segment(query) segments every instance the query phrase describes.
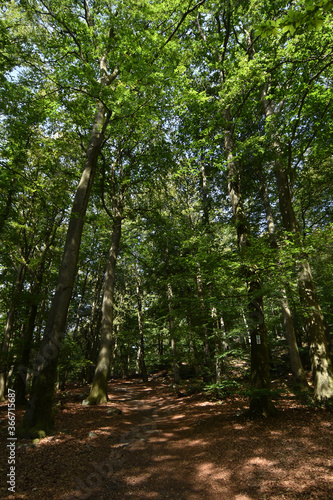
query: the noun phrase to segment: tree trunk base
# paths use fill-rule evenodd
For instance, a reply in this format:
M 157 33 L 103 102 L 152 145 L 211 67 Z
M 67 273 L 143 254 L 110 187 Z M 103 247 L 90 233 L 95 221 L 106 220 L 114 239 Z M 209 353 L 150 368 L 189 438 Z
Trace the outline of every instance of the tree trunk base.
M 95 374 L 94 380 L 91 387 L 90 393 L 87 399 L 82 402 L 82 406 L 89 406 L 93 405 L 104 404 L 108 402 L 107 383 L 106 374 L 105 370 L 101 372 Z
M 31 439 L 38 438 L 42 439 L 48 435 L 52 434 L 54 427 L 54 418 L 56 410 L 55 407 L 52 411 L 51 417 L 48 413 L 44 414 L 41 412 L 36 414 L 36 412 L 31 402 L 29 402 L 27 408 L 23 421 L 20 427 L 18 427 L 17 432 L 18 437 L 22 437 Z
M 94 405 L 103 404 L 107 403 L 109 400 L 107 396 L 108 395 L 102 394 L 95 396 L 89 396 L 86 400 L 82 401 L 82 405 L 85 406 L 90 406 Z
M 271 400 L 269 396 L 251 396 L 250 401 L 249 416 L 254 417 L 268 417 L 276 415 L 278 411 Z

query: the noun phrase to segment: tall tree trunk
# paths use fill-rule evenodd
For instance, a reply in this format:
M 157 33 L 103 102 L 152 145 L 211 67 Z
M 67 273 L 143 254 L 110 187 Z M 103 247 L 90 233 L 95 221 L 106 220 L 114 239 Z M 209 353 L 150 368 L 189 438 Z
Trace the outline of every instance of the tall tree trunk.
M 198 373 L 200 372 L 199 368 L 201 360 L 198 351 L 196 343 L 195 335 L 193 329 L 192 322 L 193 324 L 192 317 L 192 309 L 189 298 L 189 290 L 187 289 L 188 294 L 187 301 L 187 308 L 186 315 L 188 335 L 188 346 L 189 358 L 190 362 L 194 364 Z
M 309 348 L 314 386 L 314 396 L 317 401 L 324 402 L 333 398 L 333 369 L 326 335 L 324 318 L 319 303 L 315 288 L 307 255 L 302 254 L 298 263 L 299 269 L 299 290 L 301 302 L 304 308 L 305 326 L 309 342 Z
M 98 357 L 97 352 L 100 345 L 100 336 L 96 334 L 101 330 L 102 311 L 103 291 L 104 281 L 102 278 L 103 271 L 102 266 L 101 257 L 99 258 L 97 272 L 97 280 L 95 280 L 91 312 L 87 332 L 85 335 L 86 340 L 85 349 L 85 358 L 93 363 L 84 367 L 82 371 L 82 380 L 90 384 L 92 383 L 95 369 L 94 368 Z
M 208 231 L 210 230 L 209 208 L 209 201 L 208 182 L 205 167 L 203 161 L 201 161 L 200 164 L 200 168 L 202 187 L 202 199 L 203 217 L 207 232 Z
M 162 363 L 162 359 L 164 354 L 164 343 L 163 334 L 163 330 L 161 329 L 158 334 L 158 355 L 160 363 Z
M 1 356 L 0 379 L 0 402 L 5 401 L 6 397 L 6 391 L 8 368 L 9 370 L 8 361 L 8 355 L 9 345 L 13 329 L 14 319 L 14 315 L 16 310 L 16 306 L 13 301 L 8 312 L 4 332 L 4 336 L 1 348 Z
M 201 337 L 203 342 L 204 356 L 204 371 L 203 375 L 204 381 L 209 382 L 210 380 L 210 373 L 212 368 L 211 363 L 211 355 L 209 341 L 208 319 L 205 306 L 204 299 L 204 293 L 202 280 L 201 275 L 201 271 L 199 262 L 196 263 L 197 271 L 196 277 L 198 300 L 199 298 L 200 323 Z
M 291 313 L 287 297 L 286 291 L 282 288 L 281 307 L 284 327 L 288 348 L 290 362 L 291 368 L 295 382 L 299 386 L 301 390 L 308 390 L 308 385 L 306 375 L 300 356 Z
M 325 331 L 325 323 L 313 281 L 310 264 L 306 253 L 303 249 L 302 239 L 299 225 L 294 211 L 290 189 L 289 178 L 286 166 L 284 165 L 281 153 L 281 146 L 279 138 L 275 136 L 272 145 L 275 151 L 275 157 L 274 172 L 277 184 L 280 210 L 284 228 L 289 233 L 288 237 L 299 247 L 300 253 L 297 264 L 297 268 L 299 285 L 299 294 L 305 317 L 305 326 L 308 338 L 312 372 L 314 385 L 314 395 L 315 399 L 321 402 L 333 398 L 333 368 Z M 267 85 L 262 94 L 262 101 L 266 119 L 270 118 L 274 115 L 279 113 L 281 106 L 274 107 L 271 101 L 267 99 L 269 85 Z
M 107 380 L 112 354 L 114 303 L 115 273 L 117 256 L 121 237 L 121 230 L 122 216 L 120 212 L 114 223 L 111 244 L 106 271 L 102 307 L 101 343 L 96 367 L 90 393 L 84 404 L 93 405 L 107 402 L 108 398 L 107 391 Z
M 78 335 L 81 316 L 81 313 L 80 315 L 82 305 L 84 302 L 85 295 L 87 288 L 87 287 L 90 271 L 89 266 L 86 270 L 86 272 L 82 287 L 79 293 L 80 293 L 80 298 L 79 303 L 77 307 L 76 318 L 75 325 L 73 331 L 73 339 L 75 339 Z
M 180 380 L 179 367 L 178 362 L 177 349 L 175 335 L 175 323 L 173 307 L 173 295 L 172 288 L 170 283 L 168 283 L 167 286 L 168 308 L 169 312 L 169 329 L 171 348 L 172 357 L 173 365 L 173 370 L 174 380 L 175 384 L 179 384 Z
M 136 291 L 137 295 L 138 317 L 138 322 L 140 341 L 140 354 L 139 358 L 141 375 L 143 382 L 148 382 L 148 376 L 146 368 L 145 359 L 145 354 L 144 335 L 142 317 L 142 297 L 140 287 L 139 278 L 138 276 L 138 281 Z
M 23 333 L 23 347 L 19 365 L 18 365 L 16 377 L 15 381 L 16 401 L 18 405 L 25 405 L 27 402 L 26 398 L 27 376 L 29 369 L 30 359 L 30 355 L 32 347 L 33 341 L 33 336 L 38 309 L 38 303 L 33 303 L 29 309 L 29 319 L 28 324 L 26 328 Z
M 90 288 L 89 285 L 90 278 L 89 278 L 91 271 L 88 265 L 85 271 L 85 276 L 83 282 L 82 287 L 79 292 L 80 298 L 79 303 L 77 307 L 76 319 L 75 324 L 73 331 L 73 338 L 75 339 L 78 334 L 80 325 L 81 313 L 81 308 L 83 303 L 84 305 L 86 291 Z M 91 243 L 91 247 L 89 255 L 87 260 L 90 261 L 93 254 L 95 254 L 95 245 L 96 239 L 97 227 L 95 227 L 93 231 L 93 235 Z
M 136 360 L 136 368 L 135 373 L 136 375 L 140 375 L 141 371 L 140 363 L 141 359 L 141 343 L 139 343 L 137 351 Z
M 227 348 L 225 333 L 224 322 L 222 316 L 220 321 L 219 321 L 215 307 L 212 307 L 211 312 L 212 317 L 214 322 L 215 349 L 215 379 L 216 383 L 220 383 L 222 379 L 222 374 L 224 366 L 224 362 L 222 356 L 226 352 Z
M 167 292 L 168 308 L 169 316 L 168 314 L 169 329 L 170 341 L 172 358 L 173 368 L 173 372 L 174 380 L 175 384 L 179 384 L 180 380 L 179 366 L 178 359 L 177 348 L 175 336 L 175 322 L 173 304 L 173 294 L 171 282 L 171 276 L 169 260 L 169 245 L 167 239 L 166 244 L 165 257 L 165 261 L 167 281 Z
M 6 221 L 9 216 L 11 209 L 13 201 L 13 197 L 15 190 L 14 191 L 15 184 L 15 180 L 13 179 L 12 178 L 9 189 L 7 193 L 7 198 L 4 209 L 3 210 L 0 216 L 0 235 L 5 225 Z
M 298 348 L 293 322 L 291 313 L 288 302 L 287 294 L 285 289 L 281 286 L 281 301 L 280 299 L 284 327 L 288 348 L 290 363 L 295 382 L 300 386 L 301 390 L 308 390 L 308 385 L 305 372 L 303 367 Z M 266 215 L 267 224 L 271 247 L 276 250 L 279 248 L 276 240 L 274 219 L 269 197 L 267 186 L 262 172 L 260 172 L 262 197 Z M 281 283 L 283 283 L 283 277 L 281 274 Z
M 75 276 L 85 216 L 95 173 L 97 168 L 98 157 L 104 138 L 105 129 L 110 117 L 105 118 L 105 109 L 103 104 L 99 103 L 91 136 L 86 153 L 84 169 L 74 200 L 56 289 L 52 302 L 47 321 L 37 363 L 37 373 L 33 379 L 30 401 L 23 419 L 22 427 L 25 433 L 33 435 L 49 432 L 53 425 L 52 408 L 61 342 L 65 335 L 67 317 Z M 105 61 L 100 64 L 104 72 L 105 70 Z
M 262 289 L 260 278 L 255 265 L 249 265 L 246 261 L 246 248 L 250 246 L 249 235 L 249 229 L 244 210 L 240 185 L 240 175 L 238 163 L 235 153 L 232 118 L 229 108 L 223 111 L 223 116 L 225 121 L 224 140 L 225 150 L 228 169 L 228 188 L 237 232 L 238 246 L 241 256 L 244 261 L 244 277 L 247 282 L 249 317 L 250 315 L 249 326 L 251 341 L 251 382 L 252 394 L 250 398 L 250 413 L 257 414 L 267 415 L 275 413 L 275 409 L 270 397 L 270 377 L 267 332 L 264 319 L 263 301 L 261 289 Z
M 18 304 L 19 296 L 22 290 L 26 272 L 26 267 L 20 264 L 17 271 L 17 277 L 13 293 L 10 307 L 7 315 L 0 355 L 1 355 L 0 378 L 0 402 L 5 401 L 7 378 L 7 374 L 9 369 L 8 358 L 9 345 L 13 334 L 14 321 L 16 309 Z
M 113 342 L 111 360 L 110 369 L 110 373 L 111 377 L 114 377 L 115 371 L 116 359 L 117 361 L 118 344 L 119 326 L 120 325 L 113 325 Z
M 26 397 L 26 391 L 29 379 L 28 375 L 31 370 L 29 370 L 30 364 L 30 355 L 33 344 L 36 319 L 40 302 L 35 300 L 40 292 L 46 274 L 45 269 L 47 270 L 47 260 L 49 253 L 49 249 L 54 242 L 57 230 L 63 218 L 59 219 L 59 224 L 56 223 L 57 215 L 55 212 L 54 216 L 52 229 L 44 243 L 44 247 L 42 251 L 39 251 L 39 255 L 40 261 L 37 269 L 35 273 L 35 278 L 33 284 L 32 282 L 28 311 L 28 324 L 24 326 L 22 348 L 18 357 L 17 370 L 15 382 L 16 398 L 17 403 L 24 406 L 27 402 Z
M 245 330 L 246 334 L 242 335 L 242 338 L 240 339 L 241 343 L 244 347 L 247 346 L 249 346 L 251 342 L 251 338 L 249 326 L 243 306 L 242 308 L 242 316 L 244 323 Z

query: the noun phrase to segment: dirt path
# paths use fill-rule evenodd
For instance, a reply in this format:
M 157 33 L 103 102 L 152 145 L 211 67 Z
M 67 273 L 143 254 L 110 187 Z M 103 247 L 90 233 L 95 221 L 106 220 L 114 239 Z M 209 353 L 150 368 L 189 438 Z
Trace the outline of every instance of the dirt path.
M 17 451 L 17 487 L 15 496 L 7 496 L 6 487 L 1 488 L 1 498 L 72 500 L 77 499 L 125 500 L 132 498 L 140 500 L 153 499 L 197 500 L 314 499 L 330 500 L 333 496 L 333 432 L 332 413 L 324 410 L 309 409 L 286 400 L 279 402 L 280 413 L 271 420 L 250 421 L 241 414 L 248 402 L 241 400 L 229 400 L 221 404 L 207 401 L 200 396 L 176 397 L 166 385 L 159 382 L 144 384 L 134 381 L 119 381 L 109 384 L 110 403 L 96 407 L 83 407 L 80 402 L 79 388 L 68 392 L 58 413 L 56 434 L 34 443 L 20 440 Z M 1 472 L 7 468 L 2 453 Z M 2 419 L 6 408 L 1 404 Z

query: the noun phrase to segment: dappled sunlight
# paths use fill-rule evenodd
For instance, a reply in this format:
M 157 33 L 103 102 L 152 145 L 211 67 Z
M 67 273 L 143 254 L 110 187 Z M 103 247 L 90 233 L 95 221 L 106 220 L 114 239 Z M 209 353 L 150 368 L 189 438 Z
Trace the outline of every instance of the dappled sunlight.
M 288 402 L 284 401 L 284 410 L 272 419 L 248 419 L 238 412 L 241 400 L 220 405 L 191 398 L 179 399 L 161 386 L 148 391 L 140 383 L 112 383 L 111 401 L 104 406 L 82 407 L 80 402 L 65 400 L 57 415 L 57 431 L 36 443 L 20 440 L 17 454 L 21 469 L 28 471 L 32 463 L 36 469 L 50 471 L 42 485 L 38 476 L 21 474 L 18 487 L 29 493 L 16 498 L 41 500 L 46 497 L 53 500 L 72 500 L 83 498 L 86 493 L 101 500 L 154 499 L 178 498 L 182 500 L 232 500 L 291 499 L 306 498 L 327 500 L 327 492 L 333 492 L 332 415 L 324 410 L 310 410 L 299 405 L 288 407 Z M 63 477 L 57 496 L 52 494 L 55 477 Z M 126 386 L 126 400 L 117 397 Z M 120 408 L 121 414 L 107 414 L 113 408 Z
M 248 465 L 253 465 L 263 467 L 270 467 L 274 466 L 274 462 L 268 460 L 259 456 L 252 458 L 246 462 L 245 466 Z
M 230 479 L 231 475 L 231 471 L 222 471 L 218 468 L 212 463 L 208 462 L 205 462 L 200 464 L 197 468 L 197 473 L 199 474 L 200 480 L 204 480 L 208 478 L 210 479 L 217 480 L 222 480 L 226 481 Z
M 192 406 L 201 407 L 213 407 L 217 405 L 217 403 L 213 403 L 208 401 L 200 401 L 202 402 L 197 402 Z
M 185 414 L 181 414 L 173 416 L 169 419 L 173 421 L 178 420 L 185 418 Z

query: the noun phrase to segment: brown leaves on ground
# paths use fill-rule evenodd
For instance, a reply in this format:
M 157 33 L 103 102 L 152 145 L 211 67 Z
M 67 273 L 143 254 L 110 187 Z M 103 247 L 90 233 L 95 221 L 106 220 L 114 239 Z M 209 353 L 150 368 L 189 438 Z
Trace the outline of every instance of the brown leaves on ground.
M 17 440 L 16 459 L 16 494 L 9 494 L 5 479 L 1 484 L 1 499 L 13 498 L 35 500 L 113 499 L 200 500 L 207 498 L 211 500 L 296 499 L 333 499 L 332 414 L 328 410 L 305 407 L 290 399 L 280 399 L 277 403 L 279 414 L 271 419 L 248 420 L 243 414 L 248 402 L 242 399 L 229 399 L 221 403 L 209 401 L 200 395 L 179 397 L 163 382 L 113 381 L 109 386 L 110 403 L 94 407 L 81 406 L 82 388 L 72 387 L 59 400 L 55 434 L 37 442 Z M 7 404 L 0 404 L 2 442 L 7 443 Z M 8 452 L 1 453 L 0 472 L 4 479 L 8 472 Z M 22 418 L 23 410 L 16 410 L 17 422 Z M 116 408 L 122 413 L 110 411 Z

